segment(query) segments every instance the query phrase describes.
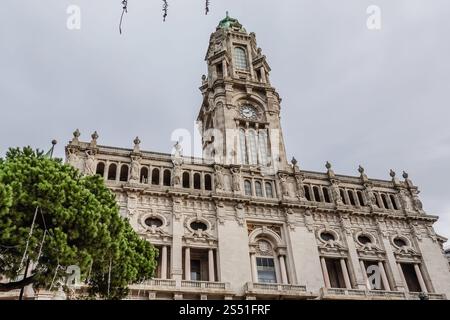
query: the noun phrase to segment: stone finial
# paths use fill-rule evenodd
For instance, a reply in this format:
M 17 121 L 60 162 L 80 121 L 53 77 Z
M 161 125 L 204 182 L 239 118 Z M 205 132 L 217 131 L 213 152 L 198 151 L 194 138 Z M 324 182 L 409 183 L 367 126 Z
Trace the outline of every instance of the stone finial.
M 363 167 L 360 165 L 359 164 L 358 171 L 361 175 L 364 174 L 365 171 L 364 167 Z
M 332 167 L 331 163 L 328 161 L 327 160 L 325 167 L 328 169 L 326 170 L 330 170 Z
M 97 143 L 97 138 L 98 140 L 99 136 L 97 132 L 98 131 L 94 131 L 94 132 L 91 136 L 92 139 L 90 143 L 92 147 L 96 147 Z
M 396 172 L 394 170 L 390 169 L 390 174 L 391 178 L 395 178 L 396 174 Z
M 206 75 L 202 75 L 202 78 L 201 78 L 204 83 L 207 79 Z
M 54 146 L 57 144 L 57 140 L 55 139 L 53 139 L 51 143 L 52 143 L 53 147 Z
M 138 136 L 134 139 L 133 143 L 134 141 L 134 147 L 133 152 L 137 153 L 140 152 L 140 145 L 141 141 Z
M 402 175 L 405 180 L 409 178 L 409 174 L 407 172 L 403 171 L 403 175 Z
M 71 144 L 78 144 L 79 140 L 79 138 L 81 134 L 79 130 L 80 129 L 76 129 L 73 133 L 73 138 L 71 142 Z
M 292 165 L 295 166 L 299 163 L 298 162 L 294 156 L 291 161 Z

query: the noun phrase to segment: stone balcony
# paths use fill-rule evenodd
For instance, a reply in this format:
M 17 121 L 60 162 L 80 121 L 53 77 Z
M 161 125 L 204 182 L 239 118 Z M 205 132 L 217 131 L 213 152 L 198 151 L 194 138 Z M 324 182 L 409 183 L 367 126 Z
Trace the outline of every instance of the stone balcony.
M 307 292 L 306 286 L 302 285 L 284 284 L 260 283 L 247 282 L 244 288 L 247 299 L 251 299 L 257 297 L 267 299 L 274 299 L 278 298 L 287 299 L 299 299 L 303 298 L 305 299 L 318 297 L 311 292 Z
M 420 293 L 410 293 L 398 291 L 369 290 L 335 288 L 321 288 L 320 293 L 320 299 L 329 300 L 420 300 Z M 429 300 L 445 300 L 447 299 L 445 294 L 428 293 Z
M 181 294 L 194 294 L 214 296 L 232 297 L 234 294 L 230 289 L 230 283 L 200 281 L 191 281 L 168 279 L 153 279 L 141 284 L 129 285 L 129 295 L 130 299 L 141 296 L 142 294 L 147 295 L 151 299 L 155 298 L 160 293 L 173 293 L 174 295 Z

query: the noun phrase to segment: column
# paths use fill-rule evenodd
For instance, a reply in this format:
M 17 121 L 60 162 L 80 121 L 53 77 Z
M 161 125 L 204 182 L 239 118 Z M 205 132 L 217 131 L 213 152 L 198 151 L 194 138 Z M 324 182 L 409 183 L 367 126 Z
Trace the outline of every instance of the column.
M 252 275 L 253 283 L 258 283 L 258 277 L 257 270 L 256 257 L 255 253 L 251 253 L 251 263 Z
M 225 58 L 222 62 L 222 64 L 223 74 L 224 78 L 228 78 L 228 70 L 226 61 Z
M 191 276 L 190 259 L 190 249 L 191 248 L 187 247 L 185 249 L 185 280 L 189 281 L 190 279 L 191 281 Z
M 425 284 L 420 268 L 418 264 L 414 264 L 414 268 L 421 288 L 421 291 L 425 293 L 428 293 L 428 291 Z
M 322 271 L 325 283 L 325 287 L 327 288 L 331 288 L 331 285 L 327 269 L 326 262 L 324 257 L 321 257 L 320 259 L 321 261 Z
M 260 69 L 261 77 L 262 82 L 266 84 L 267 83 L 266 72 L 264 68 L 265 67 L 261 67 Z
M 403 283 L 405 292 L 409 292 L 409 288 L 408 288 L 406 280 L 404 276 L 403 270 L 400 263 L 397 263 L 397 267 L 402 281 Z
M 367 276 L 367 272 L 365 267 L 364 262 L 363 260 L 360 260 L 360 264 L 364 280 L 366 284 L 367 290 L 371 290 L 372 289 Z
M 167 246 L 163 246 L 162 248 L 161 257 L 161 279 L 167 279 Z
M 388 281 L 384 266 L 382 261 L 379 261 L 378 264 L 378 266 L 380 273 L 384 288 L 384 290 L 389 291 L 391 290 L 390 287 L 389 281 Z
M 279 260 L 281 272 L 282 283 L 284 284 L 288 284 L 287 271 L 286 269 L 285 258 L 283 255 L 280 255 L 279 258 Z
M 349 277 L 349 275 L 346 264 L 345 259 L 341 258 L 340 261 L 341 267 L 343 274 L 345 284 L 347 289 L 352 289 L 351 283 Z
M 209 270 L 208 268 L 209 274 L 209 282 L 215 282 L 214 258 L 214 254 L 213 249 L 209 249 L 208 254 L 208 258 Z

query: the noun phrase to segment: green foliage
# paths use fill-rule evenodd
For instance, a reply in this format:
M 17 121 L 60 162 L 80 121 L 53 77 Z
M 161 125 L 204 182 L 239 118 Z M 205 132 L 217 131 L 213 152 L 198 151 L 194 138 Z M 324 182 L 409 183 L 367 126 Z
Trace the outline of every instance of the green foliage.
M 152 277 L 156 264 L 155 259 L 157 252 L 152 245 L 138 236 L 127 221 L 120 217 L 114 194 L 104 186 L 102 178 L 98 176 L 84 176 L 71 166 L 63 164 L 60 159 L 50 159 L 28 147 L 23 149 L 10 149 L 4 159 L 0 159 L 0 273 L 13 280 L 18 274 L 20 264 L 26 245 L 36 207 L 40 209 L 38 213 L 27 253 L 31 261 L 38 264 L 33 269 L 35 288 L 49 288 L 54 276 L 64 282 L 65 268 L 71 265 L 80 266 L 83 280 L 88 280 L 90 294 L 111 299 L 123 298 L 127 293 L 126 285 Z M 41 254 L 38 258 L 39 249 L 46 229 L 47 231 Z

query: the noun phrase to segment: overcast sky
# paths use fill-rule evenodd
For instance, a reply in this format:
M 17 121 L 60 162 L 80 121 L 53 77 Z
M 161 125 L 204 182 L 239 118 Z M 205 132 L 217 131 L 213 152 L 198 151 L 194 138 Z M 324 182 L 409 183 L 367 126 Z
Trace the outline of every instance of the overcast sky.
M 100 144 L 131 148 L 134 137 L 139 135 L 144 150 L 171 152 L 171 132 L 179 127 L 194 131 L 194 123 L 202 100 L 200 92 L 201 75 L 206 73 L 205 55 L 210 35 L 227 10 L 250 31 L 256 32 L 258 42 L 272 67 L 271 80 L 282 97 L 282 123 L 289 157 L 295 156 L 304 170 L 325 171 L 324 164 L 328 159 L 337 174 L 357 175 L 358 164 L 365 166 L 368 177 L 388 179 L 391 167 L 400 177 L 402 170 L 408 171 L 413 182 L 419 186 L 427 213 L 441 216 L 436 228 L 441 235 L 450 237 L 450 130 L 448 124 L 450 116 L 450 2 L 446 0 L 340 0 L 244 0 L 211 0 L 211 13 L 204 16 L 204 0 L 169 0 L 169 15 L 166 22 L 162 23 L 161 0 L 129 0 L 129 12 L 125 17 L 122 36 L 117 32 L 121 9 L 120 0 L 15 0 L 2 3 L 0 25 L 0 155 L 4 154 L 7 147 L 28 145 L 48 149 L 52 138 L 59 140 L 56 152 L 61 158 L 73 131 L 79 127 L 85 142 L 94 130 L 98 130 Z M 81 30 L 69 30 L 66 26 L 68 5 L 78 5 L 81 9 Z M 368 5 L 378 5 L 381 10 L 381 30 L 369 30 L 366 25 Z

